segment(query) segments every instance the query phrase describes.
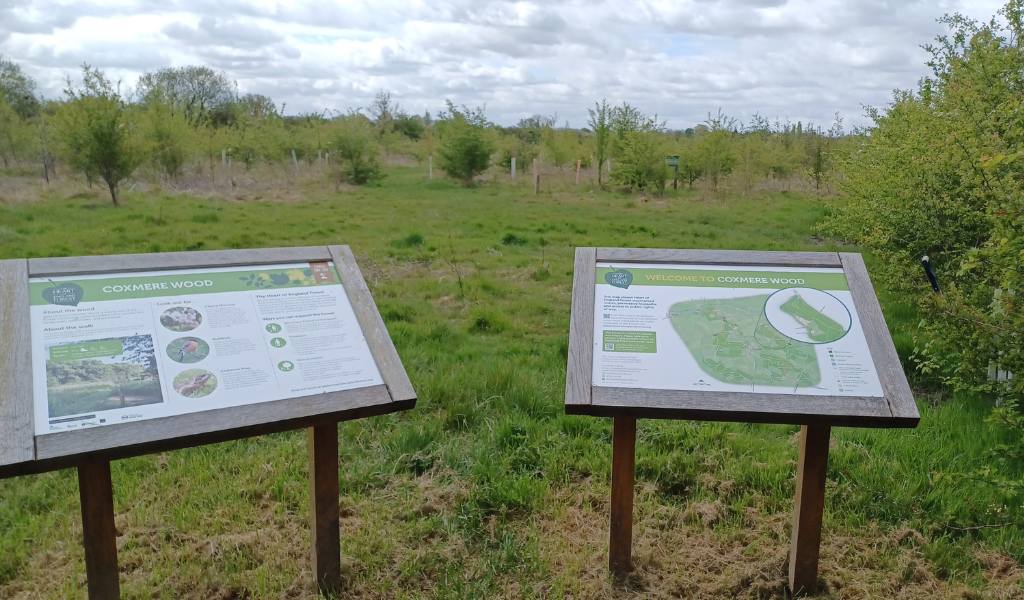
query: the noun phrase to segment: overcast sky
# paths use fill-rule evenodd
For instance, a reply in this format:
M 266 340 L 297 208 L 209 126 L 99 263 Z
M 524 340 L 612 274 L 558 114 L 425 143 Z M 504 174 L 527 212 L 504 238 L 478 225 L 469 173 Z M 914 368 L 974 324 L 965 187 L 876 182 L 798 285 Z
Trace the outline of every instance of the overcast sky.
M 446 99 L 473 106 L 486 104 L 488 119 L 507 126 L 530 114 L 558 114 L 560 125 L 585 126 L 586 108 L 601 98 L 629 102 L 666 120 L 670 128 L 684 128 L 703 121 L 718 109 L 745 122 L 754 114 L 828 125 L 838 110 L 848 125 L 864 124 L 863 105 L 884 106 L 895 88 L 912 88 L 928 71 L 922 46 L 945 29 L 935 19 L 951 11 L 987 21 L 999 9 L 1001 2 L 969 0 L 686 0 L 579 2 L 418 1 L 274 2 L 127 0 L 103 2 L 0 0 L 0 51 L 38 81 L 43 95 L 59 98 L 65 77 L 78 78 L 78 66 L 86 62 L 131 86 L 142 71 L 197 63 L 225 71 L 238 81 L 240 91 L 260 93 L 287 104 L 286 113 L 366 107 L 378 89 L 387 89 L 408 112 L 436 114 Z

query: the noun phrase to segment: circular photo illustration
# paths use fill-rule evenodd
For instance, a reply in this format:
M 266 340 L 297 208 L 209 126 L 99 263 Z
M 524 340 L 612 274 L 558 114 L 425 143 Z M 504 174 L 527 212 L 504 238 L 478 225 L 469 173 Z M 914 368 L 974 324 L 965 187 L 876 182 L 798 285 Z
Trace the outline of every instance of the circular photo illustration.
M 781 334 L 794 340 L 814 344 L 831 343 L 845 336 L 852 324 L 852 316 L 845 304 L 833 295 L 817 289 L 797 287 L 777 291 L 768 298 L 765 305 L 765 315 L 770 324 Z
M 201 314 L 192 307 L 182 306 L 177 306 L 168 309 L 163 312 L 160 317 L 160 322 L 166 329 L 177 332 L 184 332 L 193 330 L 201 325 L 203 318 Z
M 184 364 L 191 364 L 199 362 L 206 358 L 209 354 L 210 350 L 208 343 L 201 339 L 194 337 L 183 337 L 172 341 L 166 348 L 166 353 L 168 357 L 176 362 Z
M 217 377 L 210 372 L 202 369 L 190 369 L 180 373 L 173 379 L 172 384 L 173 389 L 182 396 L 189 398 L 197 398 L 204 397 L 212 393 L 217 387 Z

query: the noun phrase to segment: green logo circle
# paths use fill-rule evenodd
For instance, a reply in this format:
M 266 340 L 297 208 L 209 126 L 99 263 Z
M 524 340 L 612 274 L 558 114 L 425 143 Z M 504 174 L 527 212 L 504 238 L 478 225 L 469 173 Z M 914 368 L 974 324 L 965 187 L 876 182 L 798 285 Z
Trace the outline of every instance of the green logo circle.
M 288 372 L 293 370 L 295 366 L 291 361 L 283 361 L 278 364 L 278 369 L 284 372 Z
M 278 348 L 282 348 L 287 344 L 286 340 L 282 338 L 276 337 L 271 340 L 270 343 L 273 347 Z
M 281 331 L 282 327 L 278 324 L 274 323 L 271 323 L 266 326 L 266 331 L 270 333 L 277 333 Z

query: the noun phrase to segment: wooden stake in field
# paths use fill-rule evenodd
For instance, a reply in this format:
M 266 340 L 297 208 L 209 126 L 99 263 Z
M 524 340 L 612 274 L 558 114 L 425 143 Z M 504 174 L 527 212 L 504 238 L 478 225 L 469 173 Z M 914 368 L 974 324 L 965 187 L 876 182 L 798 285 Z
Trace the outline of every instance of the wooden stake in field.
M 433 175 L 432 174 L 432 157 L 431 155 L 428 159 L 428 179 L 432 179 Z
M 538 159 L 534 157 L 533 162 L 534 191 L 535 195 L 539 195 L 539 182 Z
M 511 178 L 514 182 L 516 171 L 516 159 L 515 157 L 511 157 Z
M 578 159 L 576 172 L 576 176 L 575 185 L 579 185 L 580 181 L 581 159 Z

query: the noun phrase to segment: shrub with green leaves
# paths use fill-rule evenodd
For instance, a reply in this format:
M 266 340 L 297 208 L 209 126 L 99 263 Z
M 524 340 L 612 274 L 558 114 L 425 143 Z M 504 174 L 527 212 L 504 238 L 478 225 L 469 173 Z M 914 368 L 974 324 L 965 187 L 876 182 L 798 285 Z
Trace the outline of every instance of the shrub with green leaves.
M 364 116 L 354 113 L 337 120 L 337 134 L 333 142 L 332 160 L 336 166 L 335 175 L 338 180 L 357 185 L 362 185 L 380 180 L 382 176 L 379 159 L 380 147 L 376 130 L 371 122 Z
M 451 101 L 447 101 L 447 110 L 440 113 L 438 124 L 441 136 L 439 151 L 439 165 L 449 177 L 460 181 L 466 186 L 472 185 L 474 178 L 488 169 L 491 162 L 491 156 L 495 151 L 495 145 L 482 107 L 472 110 L 464 106 L 459 110 Z
M 647 117 L 634 107 L 624 103 L 621 107 L 617 107 L 613 112 L 612 123 L 614 158 L 610 178 L 614 183 L 632 190 L 663 190 L 668 174 L 665 157 L 669 154 L 666 138 L 661 134 L 664 130 L 664 123 L 658 121 L 656 117 Z
M 1024 210 L 1024 98 L 1024 52 L 1020 46 L 1024 30 L 1024 2 L 1012 0 L 999 12 L 1003 19 L 982 25 L 958 15 L 943 18 L 953 35 L 939 37 L 930 50 L 933 75 L 923 80 L 916 91 L 897 91 L 890 108 L 868 111 L 876 126 L 841 162 L 846 178 L 838 183 L 846 198 L 826 224 L 825 231 L 843 236 L 872 250 L 879 257 L 874 279 L 901 292 L 916 295 L 926 315 L 916 357 L 922 371 L 934 373 L 951 386 L 1001 396 L 1005 400 L 992 419 L 1016 430 L 1024 431 L 1024 418 L 1017 408 L 1024 396 Z M 1000 461 L 1020 458 L 1019 446 L 994 448 L 994 460 L 983 475 L 1015 491 L 1024 489 L 1020 482 L 1003 480 L 998 472 Z M 927 254 L 937 272 L 942 294 L 934 294 L 925 279 L 919 261 Z M 1017 373 L 1017 379 L 989 380 L 990 367 Z

